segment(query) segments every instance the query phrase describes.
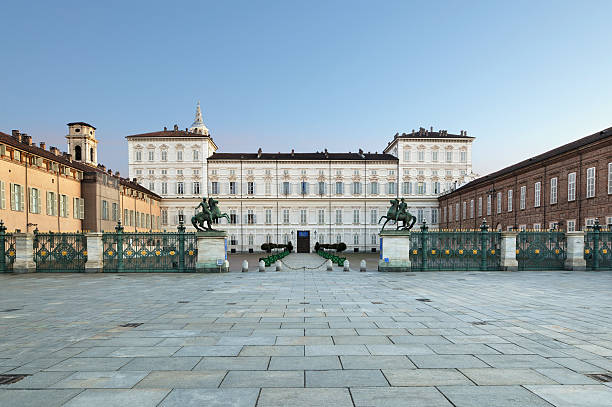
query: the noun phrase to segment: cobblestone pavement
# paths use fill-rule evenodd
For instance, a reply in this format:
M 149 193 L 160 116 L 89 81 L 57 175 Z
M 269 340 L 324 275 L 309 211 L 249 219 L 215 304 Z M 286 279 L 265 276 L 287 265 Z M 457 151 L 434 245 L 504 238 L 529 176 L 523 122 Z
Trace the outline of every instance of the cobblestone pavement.
M 587 375 L 612 372 L 612 272 L 547 272 L 361 273 L 354 269 L 350 272 L 301 271 L 210 274 L 60 274 L 0 275 L 0 374 L 29 374 L 14 384 L 0 385 L 0 406 L 299 406 L 612 406 L 612 383 L 603 383 Z M 285 259 L 296 263 L 308 261 L 293 254 Z M 140 326 L 121 327 L 131 322 Z

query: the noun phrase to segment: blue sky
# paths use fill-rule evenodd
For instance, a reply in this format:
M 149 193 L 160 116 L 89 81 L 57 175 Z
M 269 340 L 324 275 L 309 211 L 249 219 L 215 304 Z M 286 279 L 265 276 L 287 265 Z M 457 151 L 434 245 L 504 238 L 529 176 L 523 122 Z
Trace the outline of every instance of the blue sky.
M 0 90 L 0 131 L 20 130 L 65 150 L 66 122 L 85 121 L 97 126 L 101 160 L 109 167 L 127 173 L 127 149 L 124 136 L 178 125 L 182 129 L 192 124 L 196 101 L 201 100 L 205 121 L 221 151 L 303 151 L 329 150 L 334 151 L 381 151 L 396 132 L 408 132 L 420 126 L 446 129 L 453 134 L 463 129 L 475 138 L 473 160 L 475 172 L 484 174 L 612 125 L 612 45 L 609 23 L 612 7 L 611 1 L 466 1 L 411 2 L 335 1 L 61 2 L 4 2 L 0 30 Z

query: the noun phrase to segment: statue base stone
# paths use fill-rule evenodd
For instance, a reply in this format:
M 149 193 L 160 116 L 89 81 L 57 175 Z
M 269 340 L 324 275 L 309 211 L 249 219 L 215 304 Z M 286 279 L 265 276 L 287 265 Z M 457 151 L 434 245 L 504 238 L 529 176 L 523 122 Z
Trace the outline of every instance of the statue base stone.
M 379 233 L 380 241 L 380 257 L 378 265 L 378 271 L 383 272 L 404 272 L 411 271 L 411 264 L 409 256 L 410 250 L 410 232 L 403 230 L 384 230 Z
M 196 272 L 214 273 L 229 272 L 229 264 L 227 261 L 227 233 L 224 231 L 205 231 L 196 233 L 197 245 L 198 250 L 196 266 Z

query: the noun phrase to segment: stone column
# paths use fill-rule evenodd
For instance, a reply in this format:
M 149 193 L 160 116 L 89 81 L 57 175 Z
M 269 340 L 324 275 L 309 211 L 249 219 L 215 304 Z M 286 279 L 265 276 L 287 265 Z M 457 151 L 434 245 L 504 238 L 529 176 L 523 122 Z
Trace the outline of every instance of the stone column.
M 85 272 L 92 273 L 103 272 L 103 250 L 102 232 L 92 232 L 86 233 L 87 251 L 87 261 L 85 264 Z
M 410 250 L 410 232 L 406 231 L 384 230 L 379 233 L 381 241 L 381 246 L 380 257 L 378 267 L 378 271 L 411 271 L 411 264 L 409 256 Z
M 196 272 L 206 272 L 210 273 L 225 272 L 229 272 L 229 264 L 227 261 L 227 233 L 223 231 L 207 231 L 203 232 L 196 232 L 198 253 L 196 267 Z
M 500 262 L 501 270 L 506 271 L 518 271 L 518 262 L 516 256 L 516 241 L 518 232 L 512 231 L 501 231 L 501 245 Z
M 13 273 L 31 273 L 36 271 L 36 265 L 34 260 L 33 245 L 33 241 L 34 235 L 30 233 L 20 233 L 14 233 L 15 239 L 16 257 L 13 266 Z
M 566 232 L 565 236 L 567 241 L 566 260 L 564 266 L 565 270 L 582 271 L 586 270 L 586 260 L 584 259 L 585 241 L 585 231 L 574 231 L 572 232 Z

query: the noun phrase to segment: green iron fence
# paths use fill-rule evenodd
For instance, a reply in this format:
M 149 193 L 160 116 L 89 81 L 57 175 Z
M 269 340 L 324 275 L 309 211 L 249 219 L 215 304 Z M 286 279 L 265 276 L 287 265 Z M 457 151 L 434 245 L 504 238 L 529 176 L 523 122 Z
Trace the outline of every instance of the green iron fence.
M 85 269 L 85 264 L 87 260 L 87 250 L 85 233 L 39 233 L 36 229 L 34 232 L 34 259 L 37 272 L 83 272 Z
M 430 231 L 425 223 L 420 230 L 410 234 L 410 258 L 412 271 L 424 271 L 437 270 L 446 271 L 479 270 L 500 270 L 500 255 L 501 233 L 496 231 L 489 231 L 485 221 L 479 230 L 438 230 Z
M 563 270 L 567 254 L 566 249 L 566 237 L 564 231 L 522 231 L 517 234 L 516 251 L 516 255 L 519 270 Z
M 16 258 L 15 237 L 11 234 L 6 232 L 6 228 L 1 220 L 0 223 L 0 272 L 11 272 L 13 268 L 13 264 Z
M 161 232 L 127 233 L 123 231 L 123 227 L 119 224 L 113 233 L 103 233 L 103 272 L 195 272 L 197 257 L 197 246 L 195 233 L 186 233 L 183 224 L 179 225 L 178 232 Z
M 612 270 L 612 230 L 602 229 L 597 219 L 596 224 L 586 232 L 585 241 L 584 257 L 586 261 L 587 268 L 593 270 Z

